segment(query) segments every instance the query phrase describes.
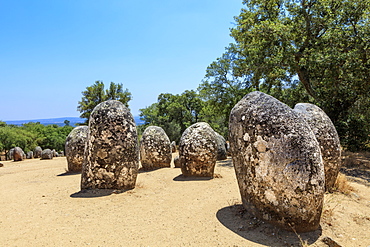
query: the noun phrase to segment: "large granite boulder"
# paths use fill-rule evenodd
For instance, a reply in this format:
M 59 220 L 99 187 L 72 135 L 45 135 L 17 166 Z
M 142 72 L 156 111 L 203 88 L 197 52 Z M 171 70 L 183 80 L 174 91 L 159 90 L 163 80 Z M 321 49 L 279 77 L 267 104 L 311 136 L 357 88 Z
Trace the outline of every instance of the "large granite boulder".
M 81 184 L 81 189 L 116 189 L 121 190 L 134 189 L 138 172 L 139 156 L 138 140 L 136 126 L 133 117 L 128 108 L 124 106 L 121 102 L 114 100 L 110 100 L 101 103 L 95 107 L 91 114 L 89 121 L 89 130 L 86 145 L 85 157 L 82 169 Z
M 167 135 L 164 130 L 160 127 L 156 126 L 150 126 L 145 129 L 142 135 L 140 143 L 140 158 L 143 171 L 144 170 L 151 170 L 159 168 L 167 167 L 171 166 L 172 155 L 171 148 L 171 143 Z
M 294 110 L 299 113 L 304 118 L 311 128 L 316 137 L 316 138 L 319 143 L 323 160 L 325 173 L 325 185 L 326 191 L 332 191 L 339 172 L 341 161 L 341 155 L 340 140 L 338 134 L 334 125 L 330 119 L 327 115 L 322 109 L 315 105 L 307 103 L 300 103 L 295 105 Z
M 42 150 L 41 154 L 41 158 L 42 160 L 47 159 L 53 159 L 53 154 L 52 150 L 48 149 L 43 149 L 45 150 Z
M 78 126 L 73 129 L 69 134 L 66 139 L 65 146 L 66 157 L 68 165 L 68 171 L 73 172 L 81 172 L 82 170 L 82 166 L 84 158 L 84 154 L 85 146 L 87 138 L 88 130 L 88 126 Z
M 26 158 L 29 159 L 33 159 L 34 155 L 33 157 L 33 151 L 29 151 L 28 153 L 27 151 Z
M 15 147 L 13 151 L 13 157 L 14 161 L 23 161 L 24 157 L 24 153 L 22 149 L 23 148 L 17 147 Z
M 243 205 L 246 209 L 257 217 L 286 229 L 304 232 L 316 230 L 319 226 L 320 219 L 323 205 L 325 180 L 324 168 L 319 145 L 314 134 L 309 126 L 303 118 L 289 107 L 271 96 L 256 91 L 248 94 L 235 105 L 230 114 L 229 131 L 229 138 L 232 157 Z
M 40 158 L 41 157 L 42 149 L 40 146 L 36 146 L 38 147 L 35 147 L 34 152 L 34 158 Z
M 181 167 L 182 174 L 186 176 L 213 177 L 214 172 L 214 168 L 216 164 L 217 158 L 217 143 L 215 131 L 208 124 L 204 122 L 200 122 L 192 125 L 185 130 L 181 137 L 179 144 L 179 155 Z
M 227 159 L 227 147 L 225 138 L 221 135 L 219 133 L 215 132 L 216 136 L 217 146 L 217 160 L 223 160 Z

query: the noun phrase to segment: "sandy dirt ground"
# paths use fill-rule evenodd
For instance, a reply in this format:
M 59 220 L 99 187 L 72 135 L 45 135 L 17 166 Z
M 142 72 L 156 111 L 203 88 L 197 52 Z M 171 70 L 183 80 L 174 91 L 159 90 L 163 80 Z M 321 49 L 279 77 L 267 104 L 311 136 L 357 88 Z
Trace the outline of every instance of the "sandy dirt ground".
M 251 217 L 241 205 L 239 192 L 231 160 L 218 162 L 215 170 L 216 178 L 208 179 L 182 178 L 180 168 L 165 168 L 153 171 L 139 173 L 136 188 L 122 193 L 114 191 L 80 192 L 80 174 L 66 174 L 67 163 L 65 157 L 59 157 L 52 160 L 27 160 L 20 162 L 2 161 L 4 166 L 0 168 L 0 246 L 233 246 L 329 246 L 322 241 L 329 238 L 342 246 L 370 246 L 370 179 L 358 179 L 349 183 L 355 190 L 346 195 L 341 193 L 326 194 L 321 226 L 317 231 L 298 235 L 293 232 L 287 232 Z

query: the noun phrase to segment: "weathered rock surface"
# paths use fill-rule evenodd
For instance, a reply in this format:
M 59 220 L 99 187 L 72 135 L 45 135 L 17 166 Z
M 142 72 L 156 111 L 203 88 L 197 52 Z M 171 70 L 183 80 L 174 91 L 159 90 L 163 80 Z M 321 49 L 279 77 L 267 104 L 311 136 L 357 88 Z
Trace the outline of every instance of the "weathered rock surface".
M 29 159 L 33 159 L 33 151 L 28 151 L 30 152 L 27 152 L 26 158 Z
M 145 129 L 142 135 L 140 143 L 140 156 L 142 168 L 144 170 L 151 170 L 166 167 L 170 167 L 171 165 L 172 154 L 171 149 L 171 143 L 167 135 L 164 130 L 160 127 L 156 126 L 150 126 Z
M 302 115 L 311 128 L 316 137 L 316 138 L 319 143 L 323 160 L 324 167 L 325 173 L 325 185 L 326 191 L 332 191 L 333 188 L 338 175 L 341 163 L 341 155 L 340 140 L 338 134 L 334 125 L 330 119 L 327 115 L 322 109 L 315 105 L 307 103 L 300 103 L 295 105 L 294 110 Z
M 261 92 L 253 92 L 248 94 L 234 106 L 230 114 L 229 131 L 229 138 L 232 157 L 243 204 L 245 208 L 259 218 L 289 230 L 293 228 L 298 232 L 304 232 L 316 230 L 319 226 L 323 203 L 325 180 L 323 163 L 319 146 L 314 134 L 304 119 L 296 112 L 286 105 L 274 98 Z
M 81 184 L 81 189 L 117 189 L 121 190 L 134 189 L 138 172 L 139 158 L 138 138 L 135 123 L 133 117 L 128 108 L 124 106 L 121 102 L 114 100 L 108 100 L 97 105 L 91 114 L 89 122 L 89 130 L 86 145 L 85 157 L 82 169 Z
M 88 128 L 88 126 L 78 126 L 73 129 L 69 134 L 66 139 L 65 146 L 66 157 L 68 165 L 68 171 L 73 172 L 81 172 L 82 170 L 82 166 L 84 158 L 85 145 L 87 140 Z
M 185 176 L 213 177 L 214 172 L 214 168 L 217 160 L 217 144 L 215 131 L 208 124 L 203 122 L 199 122 L 192 125 L 185 130 L 180 140 L 179 147 L 179 154 L 182 174 Z
M 13 158 L 14 148 L 13 148 L 9 150 L 7 154 L 7 158 L 8 160 L 12 160 Z
M 171 149 L 172 153 L 175 153 L 177 150 L 176 146 L 176 142 L 174 141 L 172 142 L 171 143 Z
M 48 149 L 44 149 L 44 151 L 43 149 L 41 153 L 41 157 L 42 161 L 44 159 L 53 159 L 53 154 L 52 150 Z
M 42 149 L 40 146 L 37 146 L 34 150 L 34 158 L 40 158 L 41 157 Z
M 58 157 L 59 156 L 57 151 L 54 149 L 53 148 L 52 153 L 53 157 Z
M 23 148 L 17 147 L 15 147 L 13 151 L 13 157 L 14 161 L 23 161 L 24 157 L 24 153 L 22 149 Z
M 181 168 L 181 165 L 179 155 L 177 155 L 174 159 L 174 164 L 175 168 Z
M 215 132 L 216 136 L 217 146 L 217 160 L 223 160 L 227 159 L 227 147 L 225 138 L 219 134 L 220 133 Z

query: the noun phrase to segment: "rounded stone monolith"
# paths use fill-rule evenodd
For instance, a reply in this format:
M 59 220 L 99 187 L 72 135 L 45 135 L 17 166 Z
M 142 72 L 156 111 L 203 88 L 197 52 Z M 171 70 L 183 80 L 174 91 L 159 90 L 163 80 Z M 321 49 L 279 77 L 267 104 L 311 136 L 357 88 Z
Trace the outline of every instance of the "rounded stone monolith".
M 145 129 L 142 135 L 140 143 L 140 157 L 142 168 L 140 169 L 147 170 L 151 170 L 166 167 L 170 167 L 171 165 L 172 154 L 171 149 L 171 143 L 167 135 L 164 130 L 160 127 L 156 126 L 150 126 Z
M 216 136 L 217 144 L 217 160 L 223 160 L 227 159 L 227 147 L 225 138 L 221 135 L 219 133 L 215 132 Z
M 200 122 L 192 125 L 185 130 L 180 140 L 179 145 L 179 155 L 182 174 L 186 176 L 213 177 L 214 172 L 214 168 L 216 164 L 217 158 L 217 144 L 215 131 L 208 124 L 204 122 Z
M 43 149 L 45 150 L 42 150 L 41 154 L 41 158 L 42 160 L 47 159 L 53 159 L 53 154 L 52 150 L 48 149 Z
M 229 133 L 230 149 L 243 204 L 246 209 L 258 218 L 276 225 L 288 230 L 294 230 L 298 232 L 306 232 L 316 230 L 319 226 L 323 204 L 325 180 L 324 168 L 319 145 L 313 132 L 303 117 L 286 105 L 269 95 L 257 91 L 248 94 L 234 106 L 231 112 L 229 122 Z
M 85 145 L 86 143 L 88 131 L 88 126 L 78 126 L 73 129 L 69 134 L 66 139 L 65 146 L 66 157 L 68 165 L 68 171 L 73 172 L 81 172 L 82 170 L 82 166 L 84 158 Z
M 40 146 L 36 146 L 38 147 L 35 147 L 34 152 L 34 158 L 40 158 L 41 157 L 42 149 Z
M 23 161 L 24 157 L 24 153 L 22 149 L 23 148 L 17 147 L 15 147 L 13 151 L 13 157 L 14 161 Z
M 315 105 L 308 103 L 299 103 L 295 105 L 294 110 L 299 113 L 304 118 L 311 128 L 316 137 L 316 138 L 319 143 L 323 160 L 324 167 L 325 173 L 325 189 L 330 192 L 332 191 L 339 172 L 340 167 L 341 163 L 341 153 L 340 140 L 338 134 L 334 125 L 331 120 L 323 110 L 319 107 Z
M 81 184 L 81 189 L 112 189 L 123 190 L 134 189 L 138 172 L 139 156 L 138 140 L 136 126 L 134 119 L 128 108 L 118 101 L 114 100 L 108 100 L 97 105 L 92 112 L 89 121 L 89 130 L 86 145 L 85 157 L 82 169 Z

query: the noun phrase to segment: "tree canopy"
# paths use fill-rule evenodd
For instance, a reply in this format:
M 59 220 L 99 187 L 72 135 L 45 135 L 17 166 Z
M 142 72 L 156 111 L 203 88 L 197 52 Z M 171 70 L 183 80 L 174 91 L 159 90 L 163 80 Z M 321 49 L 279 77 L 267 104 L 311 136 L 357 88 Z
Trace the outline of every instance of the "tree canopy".
M 91 113 L 96 106 L 100 103 L 107 100 L 117 100 L 123 103 L 127 107 L 129 106 L 128 103 L 132 98 L 132 96 L 128 89 L 124 89 L 122 84 L 111 82 L 108 89 L 104 90 L 104 83 L 101 81 L 96 81 L 92 86 L 88 86 L 85 91 L 82 92 L 82 99 L 78 103 L 77 110 L 81 113 L 80 117 L 87 119 L 86 122 L 87 124 Z
M 223 135 L 227 137 L 228 116 L 233 106 L 247 93 L 258 90 L 271 95 L 292 107 L 297 103 L 302 102 L 314 103 L 323 109 L 335 124 L 344 146 L 352 150 L 356 150 L 370 148 L 370 74 L 370 0 L 243 0 L 244 7 L 239 16 L 235 17 L 235 26 L 230 30 L 235 42 L 226 47 L 226 52 L 208 66 L 205 77 L 198 89 L 199 110 L 197 109 L 197 119 L 208 122 Z M 159 119 L 184 119 L 184 123 L 178 122 L 179 130 L 191 122 L 177 110 L 174 103 L 165 95 L 160 95 L 158 102 L 143 110 L 141 115 L 148 124 L 164 124 Z M 160 114 L 156 120 L 155 114 Z

